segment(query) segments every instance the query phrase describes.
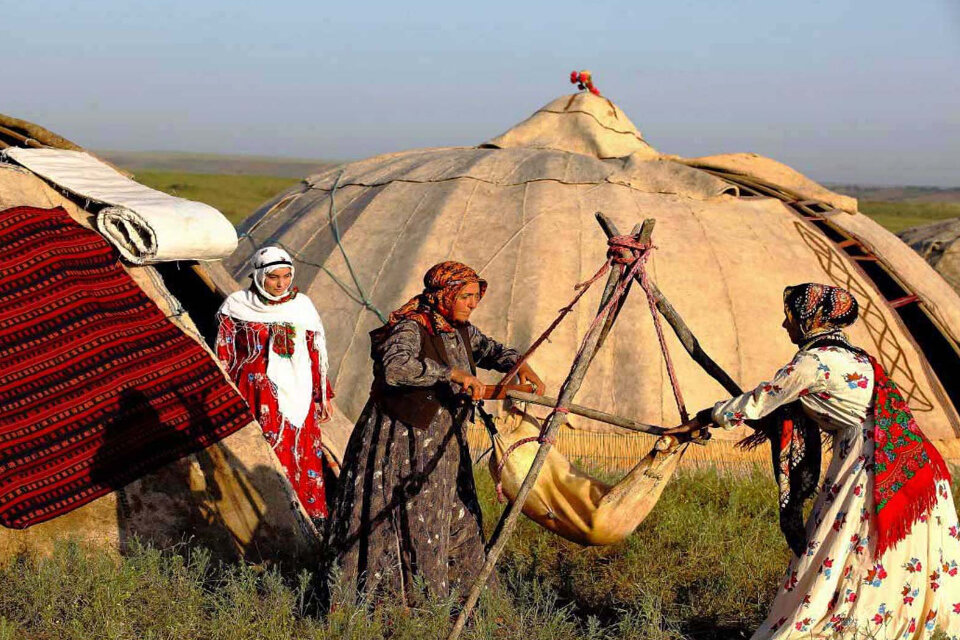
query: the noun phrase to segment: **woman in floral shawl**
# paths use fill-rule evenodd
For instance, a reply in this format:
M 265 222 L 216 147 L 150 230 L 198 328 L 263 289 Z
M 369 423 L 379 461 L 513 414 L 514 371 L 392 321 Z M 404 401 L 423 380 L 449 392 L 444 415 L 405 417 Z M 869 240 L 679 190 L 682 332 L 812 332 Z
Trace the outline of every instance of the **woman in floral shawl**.
M 729 429 L 748 423 L 759 429 L 752 442 L 769 438 L 773 451 L 775 474 L 780 490 L 781 526 L 794 553 L 770 613 L 752 638 L 929 638 L 940 628 L 951 638 L 960 637 L 960 536 L 948 470 L 941 456 L 921 432 L 900 392 L 876 359 L 849 343 L 842 329 L 857 320 L 858 302 L 844 289 L 818 284 L 804 284 L 785 289 L 785 329 L 800 351 L 770 381 L 741 396 L 716 404 L 673 432 L 684 433 L 712 424 Z M 833 436 L 833 457 L 805 527 L 802 523 L 803 502 L 817 491 L 820 466 L 820 429 Z
M 472 413 L 471 399 L 478 399 L 484 386 L 475 376 L 475 366 L 508 373 L 521 355 L 484 335 L 468 320 L 488 287 L 469 266 L 447 261 L 431 268 L 424 277 L 424 291 L 390 315 L 387 324 L 371 333 L 374 379 L 370 398 L 357 423 L 345 452 L 327 548 L 335 555 L 345 590 L 375 597 L 385 592 L 399 594 L 412 604 L 420 599 L 419 586 L 440 597 L 471 584 L 485 560 L 482 526 L 464 425 Z M 534 383 L 542 393 L 543 383 L 527 365 L 518 371 L 521 381 Z

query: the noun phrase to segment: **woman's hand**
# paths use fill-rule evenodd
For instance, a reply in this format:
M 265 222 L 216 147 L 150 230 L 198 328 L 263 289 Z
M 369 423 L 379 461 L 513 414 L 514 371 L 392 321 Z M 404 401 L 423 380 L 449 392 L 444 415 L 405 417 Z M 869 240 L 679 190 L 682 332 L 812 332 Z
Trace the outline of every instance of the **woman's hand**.
M 674 436 L 680 439 L 690 439 L 698 436 L 701 432 L 705 432 L 710 427 L 716 426 L 710 420 L 709 415 L 709 409 L 699 412 L 687 421 L 680 425 L 666 430 L 663 434 Z
M 538 395 L 544 395 L 546 389 L 545 385 L 538 375 L 533 370 L 528 363 L 524 362 L 518 370 L 517 374 L 521 384 L 532 384 L 534 387 L 534 392 Z
M 483 393 L 485 389 L 484 383 L 468 372 L 460 369 L 455 368 L 451 372 L 451 380 L 456 383 L 462 385 L 462 392 L 469 396 L 475 401 L 482 399 Z

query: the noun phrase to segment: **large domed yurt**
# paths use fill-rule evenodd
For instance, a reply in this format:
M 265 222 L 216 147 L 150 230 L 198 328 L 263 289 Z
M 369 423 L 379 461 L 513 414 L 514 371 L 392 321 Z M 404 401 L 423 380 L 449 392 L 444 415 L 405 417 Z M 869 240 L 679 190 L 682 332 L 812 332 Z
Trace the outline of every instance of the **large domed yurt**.
M 74 539 L 121 551 L 133 538 L 164 547 L 185 542 L 208 548 L 218 557 L 281 562 L 287 566 L 316 554 L 314 534 L 283 471 L 244 402 L 205 344 L 197 327 L 216 310 L 216 296 L 194 271 L 195 258 L 210 259 L 237 246 L 234 229 L 215 209 L 148 190 L 66 140 L 32 123 L 0 115 L 0 386 L 0 558 L 24 551 L 48 552 L 56 543 Z M 146 201 L 145 210 L 160 212 L 160 223 L 138 231 L 132 219 Z M 170 230 L 194 230 L 186 244 L 169 245 Z M 203 246 L 189 244 L 199 236 Z
M 367 399 L 372 377 L 368 333 L 382 323 L 376 312 L 387 313 L 421 290 L 424 271 L 441 260 L 455 259 L 474 266 L 489 283 L 489 290 L 471 320 L 489 335 L 525 350 L 570 300 L 574 285 L 589 278 L 605 260 L 606 238 L 593 216 L 601 210 L 625 233 L 645 218 L 656 218 L 649 273 L 713 359 L 746 389 L 774 373 L 795 351 L 782 328 L 782 291 L 785 285 L 816 281 L 847 287 L 859 298 L 862 318 L 849 335 L 877 356 L 906 394 L 922 426 L 952 460 L 960 457 L 960 299 L 945 281 L 903 242 L 857 211 L 857 200 L 832 192 L 783 164 L 748 152 L 686 159 L 655 149 L 617 105 L 598 95 L 579 93 L 554 100 L 511 129 L 476 146 L 416 149 L 351 162 L 309 177 L 252 214 L 241 227 L 238 250 L 222 264 L 237 282 L 246 282 L 254 249 L 273 243 L 284 247 L 296 257 L 298 286 L 316 303 L 325 323 L 338 406 L 351 420 L 357 418 Z M 576 403 L 652 424 L 675 425 L 680 420 L 651 316 L 642 293 L 633 292 L 585 380 Z M 614 427 L 573 416 L 556 445 L 566 456 L 614 469 L 628 468 L 650 449 L 652 437 L 618 432 Z M 600 294 L 596 286 L 530 361 L 554 396 L 595 313 Z M 668 332 L 667 339 L 687 406 L 694 411 L 728 396 L 721 387 L 687 356 L 677 339 Z M 682 464 L 726 465 L 767 458 L 763 452 L 743 453 L 732 445 L 747 433 L 719 432 L 705 447 L 691 447 Z
M 909 245 L 927 261 L 956 291 L 960 292 L 960 218 L 953 218 L 904 230 L 897 234 L 903 241 Z

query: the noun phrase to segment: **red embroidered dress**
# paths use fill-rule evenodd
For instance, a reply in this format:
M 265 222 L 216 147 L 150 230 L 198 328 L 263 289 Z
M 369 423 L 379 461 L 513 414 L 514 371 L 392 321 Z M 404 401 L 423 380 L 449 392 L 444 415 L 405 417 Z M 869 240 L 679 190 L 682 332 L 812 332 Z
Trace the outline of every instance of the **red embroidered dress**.
M 294 341 L 297 328 L 289 324 L 249 322 L 221 314 L 216 348 L 218 357 L 224 364 L 261 426 L 310 518 L 326 518 L 327 511 L 323 472 L 322 438 L 320 424 L 330 419 L 329 401 L 334 395 L 322 368 L 322 340 L 317 340 L 317 332 L 305 331 L 305 342 Z M 291 358 L 296 347 L 306 344 L 312 378 L 312 401 L 301 426 L 297 427 L 281 412 L 277 385 L 266 375 L 270 358 Z

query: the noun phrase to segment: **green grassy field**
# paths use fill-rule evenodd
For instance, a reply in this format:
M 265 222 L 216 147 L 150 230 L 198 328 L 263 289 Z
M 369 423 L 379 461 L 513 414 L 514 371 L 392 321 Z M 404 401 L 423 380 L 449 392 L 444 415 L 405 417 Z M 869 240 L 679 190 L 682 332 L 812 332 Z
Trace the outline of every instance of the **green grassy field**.
M 484 599 L 476 620 L 464 637 L 537 640 L 610 639 L 727 638 L 750 632 L 762 619 L 787 561 L 787 550 L 778 532 L 773 482 L 763 473 L 732 483 L 710 471 L 680 476 L 668 486 L 656 510 L 628 541 L 605 548 L 583 548 L 565 541 L 524 519 L 498 569 L 498 587 Z M 283 577 L 278 573 L 240 564 L 219 565 L 202 551 L 163 552 L 138 547 L 121 559 L 66 543 L 50 558 L 24 556 L 0 568 L 0 638 L 62 639 L 219 638 L 227 639 L 376 638 L 421 639 L 442 638 L 449 629 L 452 601 L 440 601 L 412 610 L 388 603 L 366 612 L 342 601 L 328 617 L 317 616 L 309 575 Z M 488 531 L 500 512 L 488 473 L 477 474 Z
M 170 152 L 141 152 L 97 150 L 95 154 L 111 163 L 134 173 L 146 170 L 151 171 L 176 172 L 200 174 L 274 176 L 301 179 L 335 165 L 336 161 L 316 159 L 305 159 L 237 154 Z
M 256 175 L 220 175 L 148 170 L 136 171 L 135 177 L 138 181 L 148 186 L 170 194 L 207 203 L 221 211 L 236 225 L 263 203 L 299 181 L 291 178 Z
M 627 541 L 606 547 L 584 548 L 567 542 L 523 518 L 497 569 L 497 586 L 486 594 L 464 638 L 474 640 L 485 638 L 537 640 L 719 640 L 748 637 L 762 621 L 779 584 L 790 554 L 778 530 L 774 483 L 765 468 L 735 481 L 711 471 L 688 472 L 671 480 L 654 511 Z M 203 549 L 160 550 L 135 546 L 122 558 L 66 542 L 50 558 L 24 555 L 0 567 L 0 640 L 163 639 L 230 640 L 371 639 L 424 640 L 445 638 L 455 609 L 453 598 L 410 609 L 388 601 L 363 609 L 335 593 L 336 605 L 328 615 L 320 615 L 314 590 L 316 580 L 307 567 L 297 574 L 282 575 L 274 568 L 213 562 Z M 489 475 L 484 472 L 476 474 L 488 533 L 500 511 Z
M 865 201 L 860 203 L 860 211 L 867 215 L 892 232 L 897 233 L 908 228 L 950 218 L 960 217 L 960 202 L 933 202 L 915 201 L 895 202 Z

